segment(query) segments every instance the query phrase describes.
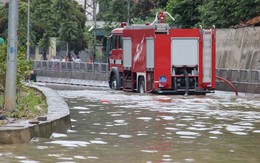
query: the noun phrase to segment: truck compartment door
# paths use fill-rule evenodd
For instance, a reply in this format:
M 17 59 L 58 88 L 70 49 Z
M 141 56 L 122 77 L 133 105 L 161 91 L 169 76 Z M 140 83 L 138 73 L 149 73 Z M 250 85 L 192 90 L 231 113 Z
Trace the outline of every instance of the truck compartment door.
M 149 69 L 154 69 L 154 38 L 152 37 L 147 37 L 146 40 L 146 68 Z
M 132 67 L 132 41 L 130 37 L 123 37 L 123 67 L 130 68 Z
M 211 74 L 212 70 L 212 30 L 203 30 L 203 83 L 211 83 L 212 79 L 211 80 L 212 72 Z
M 193 67 L 198 65 L 198 57 L 199 51 L 198 42 L 198 38 L 179 38 L 173 37 L 175 38 L 171 38 L 171 60 L 172 66 L 179 67 L 185 66 L 189 66 Z

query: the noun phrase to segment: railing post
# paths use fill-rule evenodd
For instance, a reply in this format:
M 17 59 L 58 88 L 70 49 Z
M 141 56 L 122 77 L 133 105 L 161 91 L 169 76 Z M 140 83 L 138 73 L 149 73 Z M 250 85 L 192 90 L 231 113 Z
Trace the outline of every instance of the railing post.
M 258 70 L 258 84 L 260 84 L 260 70 Z
M 87 72 L 87 63 L 84 63 L 84 72 Z
M 35 70 L 37 65 L 35 60 L 34 62 L 33 60 L 33 69 Z

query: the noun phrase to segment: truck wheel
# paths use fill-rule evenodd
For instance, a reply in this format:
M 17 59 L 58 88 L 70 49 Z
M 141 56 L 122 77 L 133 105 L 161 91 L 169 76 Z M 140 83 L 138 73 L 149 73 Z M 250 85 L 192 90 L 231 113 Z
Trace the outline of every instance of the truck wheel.
M 109 81 L 109 86 L 110 88 L 115 90 L 119 90 L 121 86 L 120 79 L 120 75 L 117 68 L 112 68 Z
M 143 78 L 142 77 L 139 79 L 138 88 L 138 92 L 142 94 L 145 93 L 145 83 Z
M 109 88 L 116 90 L 118 83 L 117 85 L 116 77 L 115 73 L 113 76 L 112 74 L 111 81 L 111 87 Z

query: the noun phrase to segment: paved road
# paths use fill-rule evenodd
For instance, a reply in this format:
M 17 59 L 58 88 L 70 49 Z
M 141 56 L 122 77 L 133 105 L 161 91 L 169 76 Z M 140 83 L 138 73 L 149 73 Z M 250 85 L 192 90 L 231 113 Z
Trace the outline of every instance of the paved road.
M 29 144 L 5 146 L 0 146 L 0 162 L 6 162 L 10 161 L 17 162 L 107 162 L 111 163 L 118 162 L 196 162 L 201 163 L 206 162 L 223 162 L 258 163 L 260 159 L 259 153 L 260 149 L 260 96 L 242 94 L 238 97 L 234 96 L 234 93 L 220 92 L 205 96 L 161 96 L 146 94 L 127 93 L 120 91 L 112 91 L 105 88 L 97 88 L 90 87 L 86 90 L 81 86 L 79 91 L 73 86 L 74 90 L 59 90 L 58 93 L 64 97 L 70 108 L 73 128 L 66 134 L 56 133 L 49 139 L 36 138 Z

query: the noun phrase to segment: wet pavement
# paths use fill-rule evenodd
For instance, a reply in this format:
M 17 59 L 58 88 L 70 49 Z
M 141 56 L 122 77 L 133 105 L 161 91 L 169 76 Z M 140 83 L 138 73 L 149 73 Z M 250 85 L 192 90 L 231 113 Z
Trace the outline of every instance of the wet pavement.
M 10 145 L 6 145 L 0 146 L 0 162 L 22 162 L 26 163 L 37 162 L 100 162 L 113 163 L 117 162 L 138 163 L 158 162 L 187 163 L 193 162 L 204 163 L 212 162 L 221 163 L 225 162 L 246 163 L 256 163 L 260 162 L 260 96 L 245 94 L 241 94 L 237 98 L 234 93 L 218 92 L 205 96 L 162 96 L 147 94 L 128 93 L 120 91 L 112 91 L 105 88 L 89 88 L 84 91 L 82 87 L 81 90 L 59 90 L 58 93 L 65 98 L 70 108 L 72 124 L 72 129 L 65 134 L 58 133 L 54 133 L 50 139 L 36 138 L 32 140 L 30 144 Z

